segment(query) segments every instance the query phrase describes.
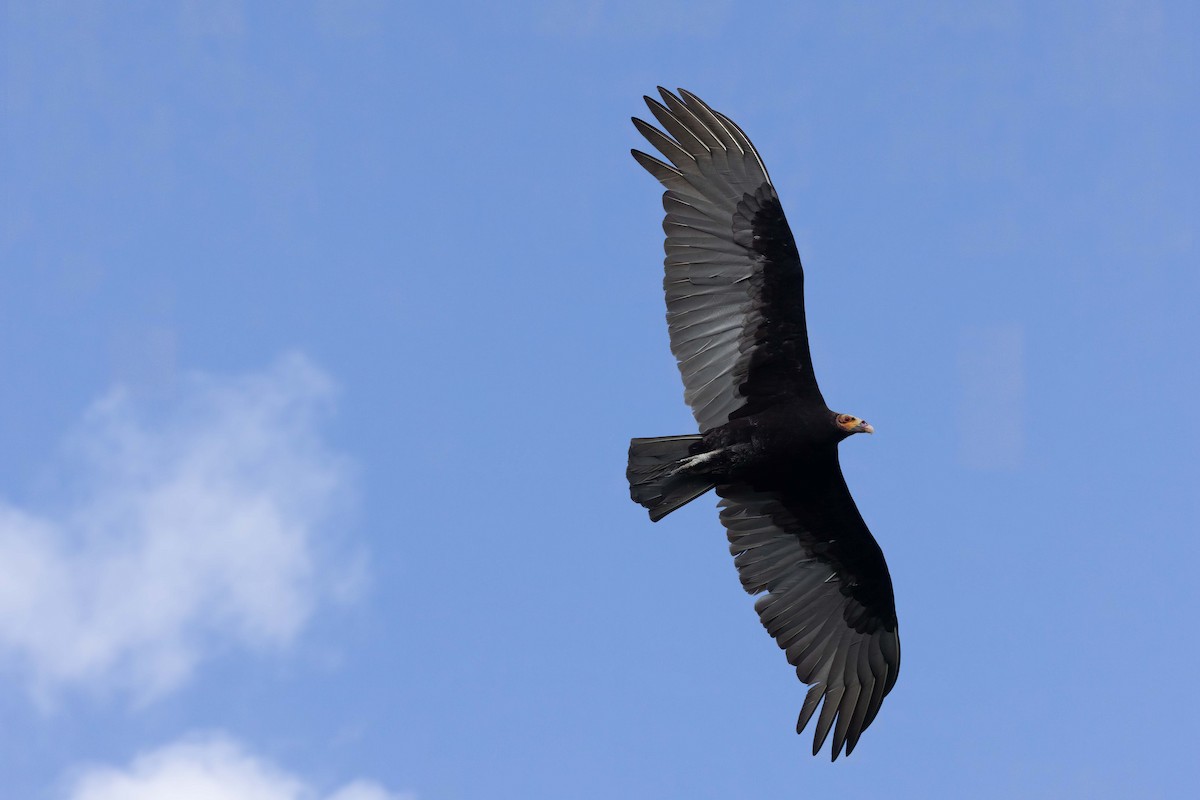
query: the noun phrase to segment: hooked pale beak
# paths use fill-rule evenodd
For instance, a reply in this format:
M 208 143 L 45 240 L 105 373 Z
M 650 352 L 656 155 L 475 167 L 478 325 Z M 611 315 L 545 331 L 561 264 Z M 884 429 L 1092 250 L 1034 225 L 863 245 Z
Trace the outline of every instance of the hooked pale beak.
M 854 432 L 864 432 L 872 435 L 875 431 L 873 426 L 865 421 L 864 421 L 851 430 Z

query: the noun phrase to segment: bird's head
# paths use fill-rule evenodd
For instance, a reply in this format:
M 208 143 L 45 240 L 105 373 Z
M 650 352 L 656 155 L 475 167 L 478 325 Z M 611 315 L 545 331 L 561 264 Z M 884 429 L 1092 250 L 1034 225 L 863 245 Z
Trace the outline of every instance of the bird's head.
M 836 414 L 834 421 L 843 438 L 856 433 L 874 433 L 874 427 L 862 419 L 848 414 Z

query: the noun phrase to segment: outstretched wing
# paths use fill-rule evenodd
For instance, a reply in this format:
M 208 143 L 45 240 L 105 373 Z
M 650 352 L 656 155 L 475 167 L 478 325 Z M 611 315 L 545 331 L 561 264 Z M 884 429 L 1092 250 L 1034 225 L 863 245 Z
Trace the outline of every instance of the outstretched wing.
M 717 486 L 717 492 L 723 498 L 721 516 L 743 587 L 751 594 L 765 593 L 754 603 L 760 619 L 809 689 L 798 718 L 797 733 L 802 731 L 824 699 L 815 730 L 813 754 L 818 754 L 832 728 L 832 757 L 836 759 L 844 744 L 848 756 L 896 681 L 900 662 L 900 648 L 891 579 L 881 551 L 861 518 L 842 477 L 834 452 L 825 470 L 778 476 L 778 489 L 740 484 Z
M 665 106 L 647 96 L 646 103 L 666 133 L 635 117 L 634 124 L 669 164 L 634 149 L 633 157 L 668 189 L 662 198 L 665 210 L 665 287 L 671 348 L 679 363 L 686 395 L 701 431 L 720 426 L 734 416 L 752 413 L 782 398 L 798 398 L 825 406 L 812 370 L 805 320 L 802 269 L 794 239 L 762 160 L 740 127 L 683 89 L 678 97 L 659 87 Z

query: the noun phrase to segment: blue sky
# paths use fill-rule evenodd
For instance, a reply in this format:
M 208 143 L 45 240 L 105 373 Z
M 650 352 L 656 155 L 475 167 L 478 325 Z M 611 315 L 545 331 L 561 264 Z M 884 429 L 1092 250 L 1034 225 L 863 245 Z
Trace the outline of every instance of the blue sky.
M 1190 786 L 1200 702 L 1190 671 L 1200 652 L 1185 623 L 1200 606 L 1195 398 L 1200 392 L 1198 16 L 1194 4 L 1154 2 L 940 4 L 663 2 L 414 3 L 355 0 L 277 4 L 199 0 L 128 5 L 8 2 L 0 11 L 0 565 L 0 766 L 6 798 L 337 800 L 774 796 L 1171 797 Z M 905 651 L 901 679 L 852 757 L 831 765 L 791 732 L 804 692 L 740 589 L 709 497 L 652 526 L 628 497 L 623 475 L 628 437 L 693 431 L 663 322 L 659 188 L 627 155 L 640 142 L 628 119 L 657 84 L 689 88 L 745 127 L 769 165 L 806 262 L 809 322 L 817 374 L 832 406 L 870 419 L 879 433 L 843 445 L 846 477 L 891 566 Z

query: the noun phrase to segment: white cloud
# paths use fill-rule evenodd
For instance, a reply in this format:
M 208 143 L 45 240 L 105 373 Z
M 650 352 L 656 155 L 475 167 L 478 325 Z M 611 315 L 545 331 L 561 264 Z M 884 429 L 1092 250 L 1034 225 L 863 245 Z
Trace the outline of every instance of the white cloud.
M 7 577 L 0 584 L 0 654 L 20 669 L 41 697 L 62 686 L 116 687 L 145 701 L 177 686 L 189 676 L 207 645 L 235 642 L 257 649 L 286 645 L 298 634 L 318 602 L 332 593 L 350 570 L 327 565 L 343 563 L 330 520 L 348 490 L 348 463 L 324 446 L 316 428 L 334 400 L 331 380 L 299 355 L 285 358 L 264 372 L 229 378 L 195 374 L 184 376 L 167 396 L 148 398 L 118 387 L 96 402 L 67 441 L 61 465 L 52 475 L 56 499 L 47 511 L 20 508 L 0 498 L 0 561 Z
M 68 800 L 316 800 L 412 800 L 412 795 L 391 793 L 374 781 L 358 780 L 330 794 L 323 794 L 293 775 L 249 753 L 234 741 L 222 736 L 215 736 L 178 742 L 138 756 L 126 769 L 98 766 L 78 770 L 67 795 Z

